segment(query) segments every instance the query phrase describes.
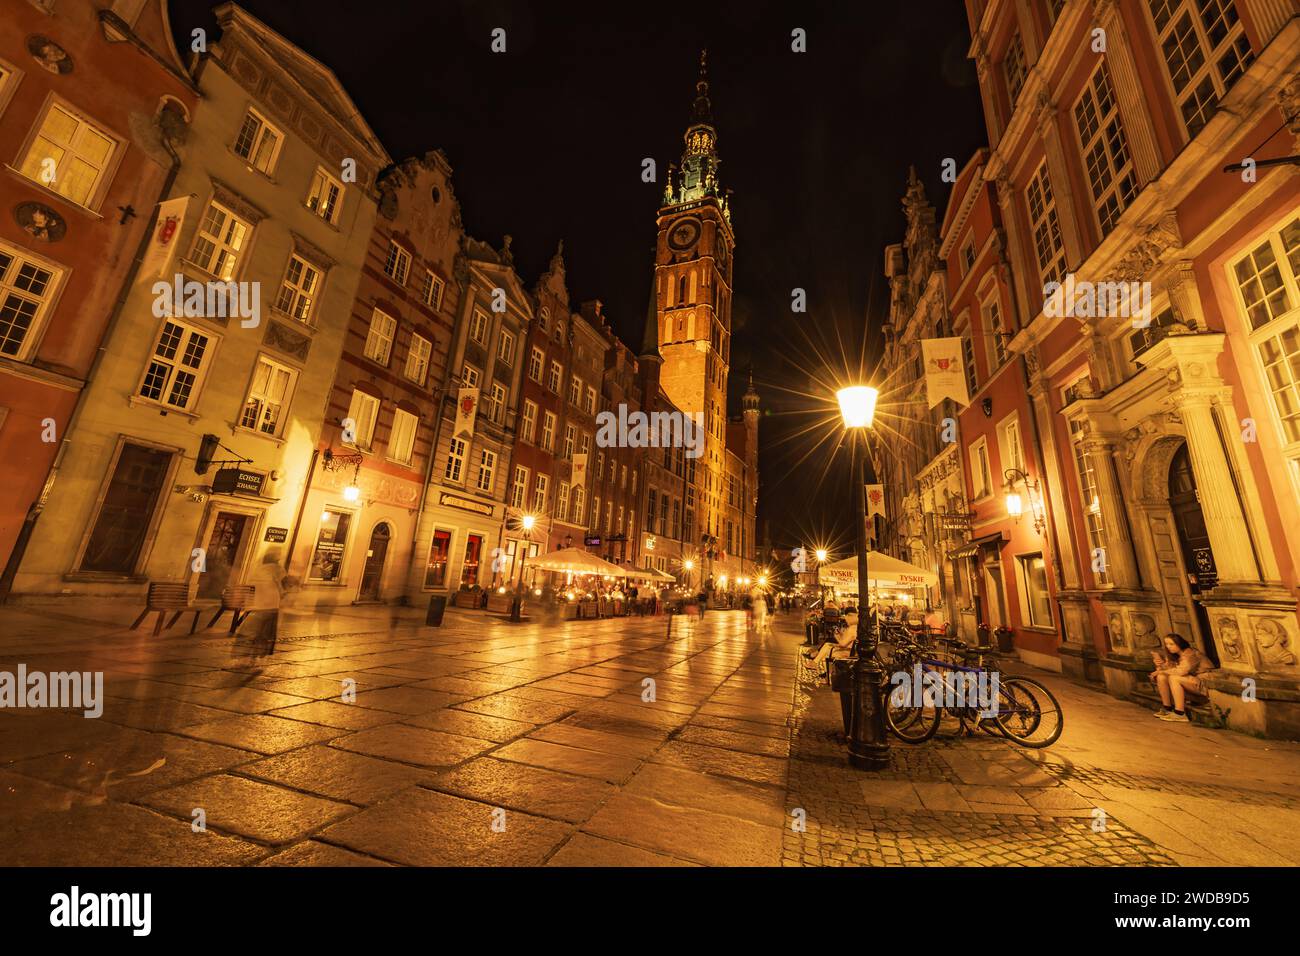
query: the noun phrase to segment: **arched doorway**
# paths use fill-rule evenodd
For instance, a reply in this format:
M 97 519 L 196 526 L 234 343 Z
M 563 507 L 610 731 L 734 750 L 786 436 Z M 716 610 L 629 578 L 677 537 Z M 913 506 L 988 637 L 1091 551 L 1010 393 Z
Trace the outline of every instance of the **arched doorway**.
M 1168 475 L 1169 503 L 1182 552 L 1183 564 L 1186 571 L 1193 609 L 1207 655 L 1218 665 L 1219 659 L 1207 613 L 1197 597 L 1217 585 L 1217 570 L 1201 507 L 1187 445 L 1184 441 L 1170 460 Z M 1194 635 L 1183 635 L 1189 639 L 1194 639 Z
M 381 522 L 373 529 L 367 551 L 358 598 L 359 601 L 381 601 L 381 585 L 387 550 L 391 536 L 391 527 L 385 522 Z

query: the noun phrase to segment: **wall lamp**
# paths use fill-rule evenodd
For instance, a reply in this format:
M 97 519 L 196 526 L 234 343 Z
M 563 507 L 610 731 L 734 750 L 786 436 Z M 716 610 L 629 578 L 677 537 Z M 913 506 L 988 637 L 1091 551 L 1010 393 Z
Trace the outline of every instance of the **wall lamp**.
M 1025 510 L 1025 500 L 1016 489 L 1016 482 L 1023 484 L 1031 513 L 1036 533 L 1042 535 L 1045 525 L 1045 518 L 1043 512 L 1043 504 L 1037 480 L 1031 479 L 1022 469 L 1014 468 L 1005 471 L 1006 489 L 1006 513 L 1018 523 Z

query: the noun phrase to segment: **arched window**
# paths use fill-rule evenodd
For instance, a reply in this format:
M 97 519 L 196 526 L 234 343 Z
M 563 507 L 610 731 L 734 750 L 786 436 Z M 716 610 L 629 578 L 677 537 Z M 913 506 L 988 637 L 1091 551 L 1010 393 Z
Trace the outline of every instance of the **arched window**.
M 684 273 L 679 280 L 678 298 L 679 302 L 684 304 L 686 302 L 687 290 L 687 279 Z

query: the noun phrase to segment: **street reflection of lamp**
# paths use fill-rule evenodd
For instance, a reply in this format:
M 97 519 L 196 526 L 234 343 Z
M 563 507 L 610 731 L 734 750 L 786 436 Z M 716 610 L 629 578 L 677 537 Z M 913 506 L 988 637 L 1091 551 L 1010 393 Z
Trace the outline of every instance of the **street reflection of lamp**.
M 1005 470 L 1006 487 L 1007 491 L 1005 501 L 1007 514 L 1018 523 L 1025 512 L 1025 503 L 1015 486 L 1018 481 L 1023 485 L 1032 515 L 1035 532 L 1042 535 L 1045 525 L 1042 501 L 1037 480 L 1031 479 L 1022 469 L 1013 468 Z
M 889 747 L 884 724 L 884 675 L 876 660 L 876 650 L 870 633 L 866 601 L 869 578 L 866 526 L 866 489 L 868 468 L 873 482 L 875 475 L 866 441 L 866 431 L 871 427 L 879 394 L 875 388 L 863 385 L 841 388 L 836 394 L 844 427 L 849 433 L 854 462 L 852 476 L 855 505 L 859 603 L 857 618 L 857 661 L 854 669 L 849 718 L 848 749 L 851 764 L 864 769 L 886 769 L 889 765 Z

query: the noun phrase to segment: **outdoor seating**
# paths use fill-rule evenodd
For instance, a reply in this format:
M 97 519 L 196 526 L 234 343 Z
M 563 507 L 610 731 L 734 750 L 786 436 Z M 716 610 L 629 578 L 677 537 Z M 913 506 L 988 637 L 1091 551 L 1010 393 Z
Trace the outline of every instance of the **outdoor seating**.
M 193 613 L 193 618 L 190 630 L 191 635 L 196 631 L 199 616 L 206 607 L 191 602 L 188 583 L 175 583 L 151 582 L 148 589 L 145 608 L 130 626 L 130 630 L 136 630 L 149 613 L 158 613 L 153 632 L 154 636 L 162 632 L 165 614 L 172 613 L 172 618 L 166 625 L 169 629 L 184 613 Z
M 210 629 L 214 626 L 223 614 L 228 611 L 232 614 L 229 633 L 234 634 L 242 620 L 247 616 L 248 609 L 255 599 L 255 586 L 249 585 L 228 586 L 223 590 L 220 605 L 206 627 Z

